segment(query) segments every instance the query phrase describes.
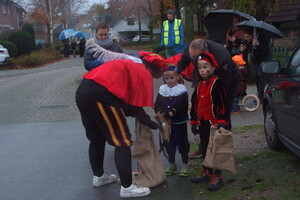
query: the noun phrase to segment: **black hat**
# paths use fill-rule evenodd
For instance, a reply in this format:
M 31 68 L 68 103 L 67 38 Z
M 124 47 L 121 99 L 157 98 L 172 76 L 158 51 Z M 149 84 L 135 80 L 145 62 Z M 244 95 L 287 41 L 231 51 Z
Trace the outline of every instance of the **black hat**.
M 171 9 L 167 11 L 167 14 L 170 14 L 174 16 L 175 15 L 174 10 L 171 10 Z

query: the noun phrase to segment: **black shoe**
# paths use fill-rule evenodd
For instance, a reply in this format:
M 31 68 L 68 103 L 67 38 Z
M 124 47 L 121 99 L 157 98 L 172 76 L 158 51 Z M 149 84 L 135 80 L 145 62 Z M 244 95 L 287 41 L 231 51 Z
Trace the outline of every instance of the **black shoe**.
M 210 182 L 207 188 L 208 190 L 212 191 L 216 191 L 223 187 L 224 185 L 223 180 L 222 182 L 222 177 L 219 175 L 220 176 L 216 175 L 212 175 L 211 178 Z
M 208 170 L 202 170 L 199 176 L 196 177 L 192 179 L 191 180 L 192 183 L 209 183 L 210 179 L 211 179 L 211 175 L 209 174 Z

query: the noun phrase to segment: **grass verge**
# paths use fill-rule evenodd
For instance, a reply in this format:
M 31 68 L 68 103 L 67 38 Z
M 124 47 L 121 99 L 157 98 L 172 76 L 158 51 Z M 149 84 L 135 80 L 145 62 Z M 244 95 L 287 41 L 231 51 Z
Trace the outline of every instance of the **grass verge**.
M 245 200 L 249 199 L 254 200 L 271 200 L 276 199 L 281 200 L 293 200 L 300 199 L 300 159 L 289 151 L 288 150 L 277 152 L 267 149 L 263 149 L 258 153 L 246 155 L 236 155 L 236 164 L 238 172 L 236 176 L 229 172 L 223 172 L 223 179 L 225 186 L 221 189 L 219 191 L 211 192 L 206 189 L 207 184 L 192 184 L 192 189 L 196 199 L 207 200 Z M 203 159 L 194 159 L 191 168 L 191 177 L 196 177 L 199 173 Z M 251 131 L 251 129 L 256 127 L 239 127 L 234 129 L 234 133 Z M 191 147 L 192 151 L 197 148 L 197 144 L 192 144 Z

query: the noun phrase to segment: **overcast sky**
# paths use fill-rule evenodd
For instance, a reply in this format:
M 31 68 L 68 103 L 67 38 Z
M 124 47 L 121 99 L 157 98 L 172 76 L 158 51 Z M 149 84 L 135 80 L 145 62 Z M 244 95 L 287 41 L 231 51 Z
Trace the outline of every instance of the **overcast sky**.
M 98 4 L 102 4 L 107 2 L 109 0 L 88 0 L 90 5 L 93 5 L 94 3 Z

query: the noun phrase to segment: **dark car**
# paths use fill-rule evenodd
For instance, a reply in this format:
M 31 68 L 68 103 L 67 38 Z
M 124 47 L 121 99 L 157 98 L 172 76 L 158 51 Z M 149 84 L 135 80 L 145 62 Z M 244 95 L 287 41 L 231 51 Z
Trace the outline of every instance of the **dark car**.
M 300 45 L 293 53 L 288 63 L 285 67 L 281 67 L 278 61 L 263 62 L 262 67 L 263 72 L 269 74 L 277 74 L 278 78 L 269 84 L 265 92 L 263 103 L 264 115 L 264 122 L 265 134 L 268 145 L 272 150 L 280 150 L 284 146 L 300 157 Z

